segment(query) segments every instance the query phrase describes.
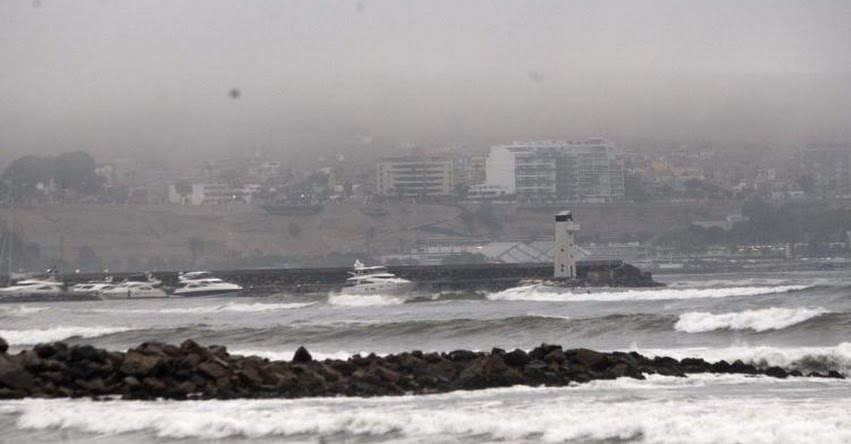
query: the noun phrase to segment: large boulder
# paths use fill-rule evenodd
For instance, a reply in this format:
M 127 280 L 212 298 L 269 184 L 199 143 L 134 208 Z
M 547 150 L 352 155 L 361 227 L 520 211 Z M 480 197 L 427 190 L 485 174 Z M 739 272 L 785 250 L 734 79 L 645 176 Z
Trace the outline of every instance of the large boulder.
M 30 390 L 35 386 L 35 379 L 30 373 L 25 370 L 23 366 L 3 356 L 0 356 L 0 387 L 6 387 L 11 389 Z
M 4 354 L 7 352 L 8 348 L 8 344 L 1 336 L 0 339 L 0 354 Z
M 124 375 L 140 377 L 150 374 L 153 370 L 158 365 L 163 361 L 163 357 L 161 356 L 145 354 L 136 350 L 129 350 L 126 354 L 120 370 Z
M 305 347 L 300 346 L 295 353 L 292 360 L 293 363 L 308 363 L 313 361 L 312 357 Z
M 607 359 L 605 354 L 593 350 L 581 348 L 576 351 L 573 357 L 576 363 L 582 366 L 592 368 L 590 367 L 595 367 L 602 363 Z
M 515 367 L 522 367 L 529 363 L 531 359 L 528 354 L 524 351 L 519 349 L 515 349 L 514 351 L 506 353 L 503 357 L 504 363 L 510 366 Z

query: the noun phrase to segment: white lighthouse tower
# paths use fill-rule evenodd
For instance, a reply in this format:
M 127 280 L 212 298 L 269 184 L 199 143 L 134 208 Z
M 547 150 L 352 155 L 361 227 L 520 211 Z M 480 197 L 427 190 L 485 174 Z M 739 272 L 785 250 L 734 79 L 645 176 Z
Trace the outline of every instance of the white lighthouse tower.
M 554 278 L 576 278 L 576 262 L 579 258 L 579 250 L 576 245 L 575 235 L 579 230 L 579 224 L 575 223 L 571 211 L 561 211 L 556 215 L 555 222 Z

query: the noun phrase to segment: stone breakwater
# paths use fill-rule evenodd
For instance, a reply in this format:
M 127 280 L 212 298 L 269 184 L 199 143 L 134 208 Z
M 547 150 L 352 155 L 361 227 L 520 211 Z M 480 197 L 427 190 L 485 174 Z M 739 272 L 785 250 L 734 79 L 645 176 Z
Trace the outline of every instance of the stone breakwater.
M 690 373 L 729 373 L 787 378 L 804 376 L 801 372 L 777 367 L 759 368 L 739 361 L 710 363 L 700 359 L 687 358 L 679 361 L 668 357 L 649 358 L 634 352 L 603 353 L 587 349 L 564 349 L 558 345 L 542 345 L 530 351 L 493 349 L 490 353 L 458 350 L 447 353 L 425 353 L 416 351 L 384 356 L 354 356 L 346 360 L 314 360 L 306 349 L 300 347 L 291 361 L 270 361 L 261 357 L 230 354 L 221 346 L 204 347 L 189 339 L 178 346 L 160 343 L 145 343 L 126 352 L 109 351 L 86 345 L 69 346 L 61 342 L 41 344 L 13 355 L 8 353 L 8 345 L 0 338 L 0 399 L 32 397 L 97 397 L 119 396 L 124 399 L 191 399 L 290 398 L 332 396 L 376 396 L 438 393 L 519 385 L 538 386 L 563 386 L 595 380 L 627 377 L 644 380 L 646 373 L 682 377 Z M 832 371 L 826 374 L 810 373 L 809 377 L 845 378 L 842 374 Z

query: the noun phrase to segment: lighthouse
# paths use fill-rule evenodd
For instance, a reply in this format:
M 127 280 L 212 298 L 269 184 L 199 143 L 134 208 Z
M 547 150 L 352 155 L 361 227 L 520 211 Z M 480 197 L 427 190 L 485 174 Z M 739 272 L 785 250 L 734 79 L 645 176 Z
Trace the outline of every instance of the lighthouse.
M 561 211 L 556 215 L 555 222 L 554 278 L 576 278 L 576 262 L 578 258 L 578 249 L 576 246 L 575 236 L 579 229 L 579 224 L 575 223 L 571 211 Z

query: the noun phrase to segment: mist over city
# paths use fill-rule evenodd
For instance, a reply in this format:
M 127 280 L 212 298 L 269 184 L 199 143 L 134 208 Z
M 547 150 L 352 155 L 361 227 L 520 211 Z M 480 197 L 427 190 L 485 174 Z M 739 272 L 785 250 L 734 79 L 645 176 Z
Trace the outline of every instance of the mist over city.
M 4 24 L 0 33 L 2 157 L 84 150 L 100 158 L 146 154 L 185 164 L 199 155 L 223 156 L 247 151 L 264 151 L 291 162 L 312 160 L 312 153 L 391 153 L 408 144 L 436 148 L 459 145 L 482 148 L 509 141 L 603 136 L 634 149 L 706 144 L 743 150 L 753 146 L 792 146 L 814 142 L 849 142 L 846 120 L 851 88 L 847 2 L 792 2 L 537 2 L 395 2 L 391 1 L 255 2 L 245 7 L 232 2 L 12 1 L 1 5 Z
M 409 442 L 850 443 L 851 292 L 851 2 L 835 0 L 601 1 L 440 0 L 6 0 L 0 11 L 0 442 L 68 442 Z

